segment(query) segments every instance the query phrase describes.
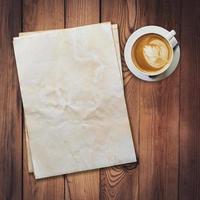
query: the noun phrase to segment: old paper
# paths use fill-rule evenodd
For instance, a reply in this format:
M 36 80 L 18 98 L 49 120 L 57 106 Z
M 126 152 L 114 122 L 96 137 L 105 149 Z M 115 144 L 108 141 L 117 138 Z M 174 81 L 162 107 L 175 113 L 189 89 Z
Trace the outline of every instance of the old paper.
M 135 156 L 129 124 L 126 109 L 121 81 L 112 34 L 111 24 L 98 24 L 59 32 L 43 33 L 39 35 L 16 38 L 14 44 L 22 96 L 29 134 L 35 177 L 40 178 L 79 171 L 103 167 L 135 161 Z
M 118 33 L 118 29 L 117 24 L 113 24 L 112 27 L 113 36 L 115 45 L 116 52 L 118 60 L 118 65 L 120 74 L 121 74 L 122 83 L 123 85 L 122 71 L 121 60 L 120 53 L 119 38 Z M 33 168 L 32 161 L 31 152 L 29 142 L 28 135 L 28 131 L 26 127 L 25 132 L 26 142 L 27 148 L 27 152 L 28 168 L 28 172 L 31 173 L 33 172 Z M 19 34 L 19 36 L 31 35 L 36 34 L 42 31 L 37 31 L 35 32 L 24 32 Z M 57 31 L 56 29 L 55 31 Z

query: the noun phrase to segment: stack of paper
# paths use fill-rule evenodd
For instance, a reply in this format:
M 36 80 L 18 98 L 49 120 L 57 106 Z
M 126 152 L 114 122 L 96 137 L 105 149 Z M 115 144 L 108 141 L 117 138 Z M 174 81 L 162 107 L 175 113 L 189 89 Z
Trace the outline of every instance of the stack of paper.
M 127 112 L 123 89 L 117 25 L 113 26 L 109 23 L 104 23 L 100 24 L 90 25 L 76 28 L 20 34 L 20 37 L 14 39 L 14 48 L 26 121 L 28 131 L 27 144 L 29 152 L 29 171 L 33 163 L 33 171 L 36 178 L 42 178 L 80 171 L 93 169 L 128 163 L 136 161 L 135 153 Z

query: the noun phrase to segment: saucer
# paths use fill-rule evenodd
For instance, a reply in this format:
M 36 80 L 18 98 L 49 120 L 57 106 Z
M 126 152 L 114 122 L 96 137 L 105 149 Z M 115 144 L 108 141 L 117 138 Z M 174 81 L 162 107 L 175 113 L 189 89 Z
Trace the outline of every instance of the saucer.
M 145 81 L 153 82 L 162 80 L 166 78 L 174 72 L 178 65 L 180 57 L 180 45 L 179 47 L 178 43 L 174 49 L 174 54 L 172 62 L 168 69 L 161 74 L 153 76 L 149 76 L 142 73 L 133 66 L 132 59 L 130 54 L 132 47 L 133 41 L 134 41 L 141 36 L 147 33 L 153 33 L 158 34 L 164 37 L 169 33 L 169 31 L 161 27 L 155 26 L 146 26 L 135 31 L 129 38 L 125 46 L 124 55 L 127 66 L 132 73 L 138 78 Z

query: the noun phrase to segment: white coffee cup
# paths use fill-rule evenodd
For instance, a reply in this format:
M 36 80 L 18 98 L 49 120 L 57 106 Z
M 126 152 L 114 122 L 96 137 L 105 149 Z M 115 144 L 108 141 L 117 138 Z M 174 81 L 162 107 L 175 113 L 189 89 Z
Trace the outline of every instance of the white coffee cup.
M 142 74 L 149 76 L 156 76 L 161 74 L 165 72 L 170 66 L 172 62 L 174 56 L 173 51 L 177 44 L 177 41 L 175 37 L 174 37 L 176 33 L 174 30 L 170 31 L 168 31 L 165 29 L 161 27 L 157 26 L 145 26 L 135 31 L 129 38 L 125 46 L 124 54 L 126 63 L 127 64 L 129 69 L 132 71 L 131 69 L 133 69 L 133 71 L 137 71 Z M 132 49 L 135 43 L 138 39 L 147 34 L 155 34 L 160 36 L 164 38 L 168 43 L 171 48 L 172 55 L 170 59 L 166 65 L 159 70 L 148 72 L 141 70 L 134 64 L 132 56 Z

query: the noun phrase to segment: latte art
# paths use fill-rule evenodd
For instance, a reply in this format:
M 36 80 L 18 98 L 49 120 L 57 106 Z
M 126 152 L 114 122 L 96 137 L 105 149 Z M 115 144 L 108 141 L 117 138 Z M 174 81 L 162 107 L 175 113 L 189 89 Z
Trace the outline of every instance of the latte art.
M 146 61 L 151 67 L 160 68 L 167 64 L 169 58 L 169 54 L 168 49 L 164 42 L 163 42 L 159 40 L 155 39 L 155 40 L 150 41 L 150 43 L 144 46 L 143 49 L 143 54 L 144 58 Z
M 166 66 L 169 62 L 171 62 L 172 55 L 172 51 L 171 47 L 166 40 L 166 39 L 158 35 L 154 34 L 147 34 L 138 39 L 135 43 L 132 49 L 132 58 L 135 65 L 141 70 L 149 72 L 154 71 L 154 72 L 161 69 Z

